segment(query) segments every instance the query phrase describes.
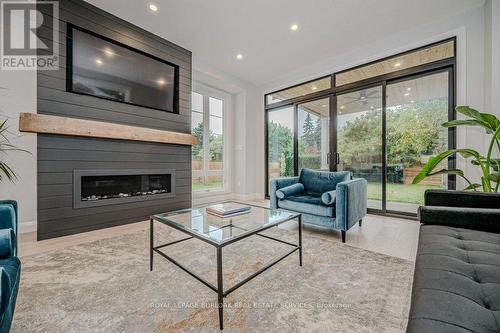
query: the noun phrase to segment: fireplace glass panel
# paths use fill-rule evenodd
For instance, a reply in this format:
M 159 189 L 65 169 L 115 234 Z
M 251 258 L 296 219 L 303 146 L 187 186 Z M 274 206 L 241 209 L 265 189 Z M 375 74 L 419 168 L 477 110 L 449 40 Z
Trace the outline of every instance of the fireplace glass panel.
M 152 174 L 148 175 L 113 175 L 91 176 L 81 176 L 81 201 L 87 201 L 104 200 L 109 199 L 133 197 L 171 193 L 171 174 Z

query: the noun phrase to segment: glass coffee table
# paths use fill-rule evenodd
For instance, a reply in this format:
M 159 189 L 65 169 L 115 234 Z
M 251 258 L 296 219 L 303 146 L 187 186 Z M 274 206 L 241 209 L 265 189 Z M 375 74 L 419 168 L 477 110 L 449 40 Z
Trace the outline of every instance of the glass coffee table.
M 242 215 L 226 218 L 222 218 L 208 214 L 205 207 L 180 210 L 151 216 L 150 221 L 150 270 L 153 271 L 153 256 L 155 252 L 171 262 L 218 294 L 218 309 L 220 330 L 223 330 L 223 298 L 288 256 L 297 251 L 299 255 L 299 265 L 302 266 L 302 216 L 298 213 L 277 209 L 270 209 L 252 205 L 246 205 L 251 207 L 250 212 Z M 292 247 L 290 251 L 224 291 L 223 282 L 222 249 L 226 246 L 251 236 L 256 236 L 286 244 Z M 194 238 L 203 241 L 215 247 L 217 260 L 217 287 L 181 264 L 159 249 Z M 292 220 L 296 220 L 298 224 L 298 245 L 266 235 L 261 233 L 266 230 Z M 188 235 L 188 237 L 160 245 L 154 245 L 154 225 L 155 221 L 171 227 Z

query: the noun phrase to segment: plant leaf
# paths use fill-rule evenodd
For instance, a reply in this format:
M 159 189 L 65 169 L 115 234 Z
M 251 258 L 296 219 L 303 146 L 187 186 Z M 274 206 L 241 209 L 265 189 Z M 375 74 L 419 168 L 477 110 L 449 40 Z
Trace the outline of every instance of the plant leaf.
M 465 186 L 464 190 L 474 190 L 481 187 L 483 185 L 475 183 L 473 183 L 469 184 L 466 188 Z
M 13 182 L 16 178 L 17 180 L 17 176 L 14 172 L 9 166 L 2 162 L 0 162 L 0 180 L 4 179 L 3 178 L 1 174 L 3 173 L 7 178 L 8 179 Z
M 459 125 L 472 126 L 478 126 L 482 127 L 486 129 L 491 133 L 491 129 L 489 125 L 487 125 L 483 122 L 473 119 L 468 119 L 464 120 L 458 119 L 460 120 L 454 120 L 448 121 L 442 124 L 442 126 L 447 128 L 452 127 L 461 126 Z
M 438 171 L 430 173 L 428 176 L 431 176 L 445 174 L 449 174 L 458 175 L 463 177 L 464 176 L 464 172 L 462 170 L 458 169 L 442 169 Z
M 474 119 L 479 122 L 475 125 L 485 128 L 488 133 L 494 132 L 500 124 L 500 122 L 497 117 L 491 114 L 486 113 L 482 113 L 468 106 L 457 106 L 456 109 L 457 112 Z
M 437 167 L 439 163 L 450 156 L 458 153 L 465 158 L 474 157 L 477 159 L 481 159 L 481 155 L 476 151 L 472 149 L 451 149 L 434 156 L 431 156 L 426 164 L 422 168 L 422 169 L 414 178 L 412 184 L 417 184 L 427 177 L 432 174 L 433 170 Z M 463 171 L 460 175 L 457 171 L 459 169 L 454 169 L 455 174 L 463 176 Z
M 500 183 L 500 173 L 498 172 L 494 172 L 496 173 L 492 173 L 489 175 L 489 179 L 494 182 L 499 183 Z

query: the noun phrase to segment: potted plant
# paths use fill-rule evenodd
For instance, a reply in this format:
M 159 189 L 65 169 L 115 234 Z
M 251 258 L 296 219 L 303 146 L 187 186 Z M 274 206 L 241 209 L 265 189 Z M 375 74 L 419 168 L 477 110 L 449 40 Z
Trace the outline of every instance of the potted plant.
M 496 148 L 500 149 L 500 120 L 495 116 L 491 114 L 479 112 L 467 106 L 458 106 L 455 110 L 459 113 L 465 115 L 468 119 L 452 120 L 444 123 L 442 126 L 448 128 L 460 126 L 478 126 L 484 129 L 491 138 L 486 156 L 482 155 L 474 149 L 467 148 L 455 149 L 450 149 L 430 158 L 413 180 L 413 184 L 417 184 L 425 178 L 430 176 L 444 174 L 453 174 L 463 178 L 468 183 L 464 190 L 472 190 L 476 191 L 480 189 L 485 192 L 498 192 L 500 183 L 500 158 L 494 158 L 493 155 Z M 436 170 L 442 161 L 455 154 L 459 154 L 466 159 L 471 159 L 471 163 L 481 169 L 481 184 L 471 182 L 460 169 L 449 169 L 445 168 Z
M 7 120 L 4 120 L 0 125 L 0 181 L 2 181 L 6 178 L 12 182 L 18 179 L 17 175 L 9 165 L 5 162 L 3 158 L 7 153 L 9 151 L 22 151 L 27 152 L 26 150 L 20 149 L 11 144 L 7 136 L 8 133 Z

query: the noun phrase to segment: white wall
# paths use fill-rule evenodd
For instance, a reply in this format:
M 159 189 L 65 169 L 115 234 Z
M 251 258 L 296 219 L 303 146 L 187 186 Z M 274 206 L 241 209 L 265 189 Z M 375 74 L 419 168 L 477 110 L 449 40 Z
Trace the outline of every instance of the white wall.
M 332 73 L 388 56 L 457 35 L 457 105 L 463 105 L 467 104 L 479 110 L 484 110 L 485 103 L 484 82 L 485 44 L 484 40 L 485 30 L 485 8 L 481 6 L 460 14 L 443 18 L 438 21 L 420 26 L 408 31 L 399 31 L 389 36 L 383 36 L 369 44 L 347 53 L 333 56 L 320 62 L 308 65 L 273 81 L 262 87 L 261 104 L 258 116 L 260 120 L 253 131 L 258 132 L 257 136 L 258 154 L 259 161 L 257 165 L 263 169 L 265 159 L 264 152 L 264 113 L 262 103 L 262 95 L 298 83 Z M 482 130 L 474 128 L 463 128 L 458 131 L 457 144 L 460 148 L 466 145 L 484 152 L 485 148 L 485 135 Z M 478 175 L 477 170 L 459 159 L 459 166 L 465 170 L 466 174 L 475 179 Z M 263 196 L 264 190 L 264 170 L 258 173 L 257 183 L 262 184 L 259 191 Z M 493 1 L 497 7 L 500 1 Z
M 231 141 L 231 185 L 230 194 L 223 197 L 229 197 L 241 199 L 251 199 L 258 196 L 257 183 L 257 168 L 254 161 L 258 159 L 258 145 L 254 144 L 255 136 L 253 129 L 258 123 L 257 116 L 262 105 L 260 101 L 262 98 L 261 91 L 255 85 L 222 72 L 218 71 L 194 56 L 193 61 L 193 81 L 224 91 L 232 95 L 232 106 L 230 107 L 231 117 L 232 136 Z M 203 199 L 198 199 L 194 202 L 203 202 Z M 213 200 L 213 196 L 209 199 Z
M 500 1 L 496 0 L 487 0 L 484 10 L 485 14 L 485 108 L 487 112 L 493 113 L 500 117 L 500 35 Z
M 36 157 L 36 136 L 32 134 L 20 134 L 18 128 L 19 112 L 36 112 L 36 73 L 33 71 L 6 71 L 0 70 L 0 121 L 8 119 L 7 123 L 10 131 L 7 135 L 10 139 L 11 143 L 19 148 L 27 150 L 29 153 L 15 151 L 0 155 L 1 160 L 7 162 L 20 178 L 14 184 L 6 180 L 0 182 L 0 199 L 13 199 L 18 201 L 19 207 L 20 232 L 32 230 L 36 227 L 37 204 Z

